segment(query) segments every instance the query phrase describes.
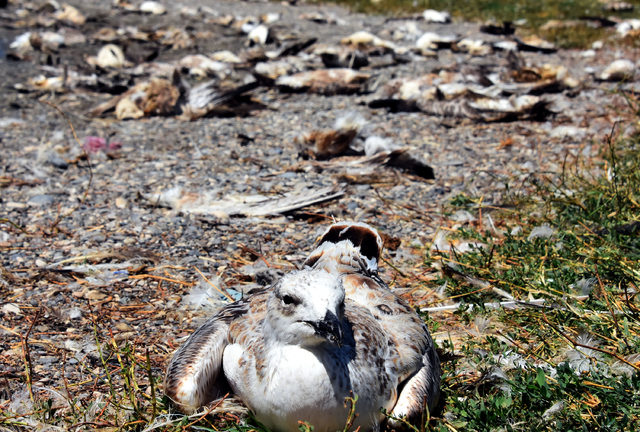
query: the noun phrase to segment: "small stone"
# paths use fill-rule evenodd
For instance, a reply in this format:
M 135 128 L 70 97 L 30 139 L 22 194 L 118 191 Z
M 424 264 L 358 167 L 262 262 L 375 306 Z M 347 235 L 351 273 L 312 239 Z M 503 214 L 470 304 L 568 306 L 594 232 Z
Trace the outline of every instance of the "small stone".
M 117 197 L 115 200 L 115 204 L 117 208 L 123 209 L 127 207 L 127 202 L 124 198 L 120 197 Z
M 36 195 L 32 197 L 28 200 L 28 204 L 32 205 L 33 206 L 48 206 L 52 205 L 55 201 L 55 197 L 53 195 L 45 194 L 39 194 L 41 195 Z
M 79 308 L 76 307 L 71 309 L 68 312 L 68 316 L 70 320 L 78 319 L 82 317 L 82 310 Z
M 18 305 L 14 303 L 8 303 L 4 305 L 3 304 L 2 311 L 4 314 L 11 314 L 20 315 L 22 314 L 20 309 Z
M 99 301 L 104 299 L 108 296 L 102 292 L 98 290 L 91 290 L 84 294 L 84 296 L 86 299 Z
M 117 330 L 124 332 L 128 331 L 132 331 L 133 329 L 131 326 L 126 323 L 122 322 L 120 322 L 115 325 L 115 326 Z
M 81 351 L 81 345 L 76 341 L 74 341 L 70 339 L 64 341 L 64 348 L 70 351 L 79 352 Z

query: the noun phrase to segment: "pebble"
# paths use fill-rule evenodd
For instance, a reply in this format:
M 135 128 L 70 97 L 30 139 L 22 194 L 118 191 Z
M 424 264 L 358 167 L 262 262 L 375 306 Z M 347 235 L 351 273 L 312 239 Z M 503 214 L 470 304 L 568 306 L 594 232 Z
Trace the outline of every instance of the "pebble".
M 7 303 L 2 306 L 2 313 L 7 314 L 22 315 L 20 308 L 17 304 L 13 303 Z
M 108 296 L 106 294 L 98 290 L 89 290 L 84 294 L 84 298 L 85 298 L 89 300 L 94 300 L 99 301 L 104 299 Z
M 39 194 L 41 195 L 36 195 L 32 197 L 28 200 L 28 204 L 32 205 L 33 206 L 51 206 L 55 201 L 55 196 L 48 194 Z

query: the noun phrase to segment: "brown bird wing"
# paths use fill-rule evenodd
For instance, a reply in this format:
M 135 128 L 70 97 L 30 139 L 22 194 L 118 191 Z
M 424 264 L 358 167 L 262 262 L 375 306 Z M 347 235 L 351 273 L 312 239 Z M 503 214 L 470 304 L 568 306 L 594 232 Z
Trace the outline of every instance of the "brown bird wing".
M 252 301 L 261 301 L 265 290 L 261 289 L 250 292 L 246 298 L 226 306 L 196 330 L 180 348 L 175 353 L 167 369 L 164 386 L 165 394 L 174 401 L 181 411 L 189 412 L 223 396 L 230 390 L 222 370 L 222 363 L 223 351 L 230 341 L 230 328 L 236 319 L 244 317 L 251 309 Z

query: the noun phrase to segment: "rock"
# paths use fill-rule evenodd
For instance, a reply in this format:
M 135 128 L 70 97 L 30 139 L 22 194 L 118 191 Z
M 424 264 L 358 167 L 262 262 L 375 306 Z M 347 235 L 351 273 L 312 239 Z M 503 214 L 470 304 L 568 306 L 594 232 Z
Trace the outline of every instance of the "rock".
M 55 196 L 47 194 L 39 194 L 41 195 L 36 195 L 29 199 L 28 204 L 32 205 L 33 206 L 51 206 L 55 201 Z
M 2 313 L 7 314 L 22 315 L 21 309 L 20 308 L 17 304 L 13 303 L 7 303 L 2 306 Z
M 85 299 L 98 301 L 103 300 L 107 297 L 107 295 L 99 290 L 88 290 L 84 295 Z

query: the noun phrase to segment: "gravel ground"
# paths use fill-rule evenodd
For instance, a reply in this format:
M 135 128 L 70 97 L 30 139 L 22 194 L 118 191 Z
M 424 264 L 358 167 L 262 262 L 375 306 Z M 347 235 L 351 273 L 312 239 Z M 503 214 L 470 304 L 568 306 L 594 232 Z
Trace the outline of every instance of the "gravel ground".
M 148 347 L 154 371 L 160 375 L 172 351 L 223 299 L 201 276 L 235 296 L 247 286 L 270 280 L 280 272 L 297 267 L 331 219 L 366 221 L 386 235 L 388 246 L 384 277 L 419 306 L 447 304 L 445 295 L 434 292 L 435 270 L 420 266 L 437 230 L 454 224 L 442 209 L 456 194 L 480 195 L 487 206 L 500 206 L 507 178 L 517 189 L 533 178 L 560 170 L 564 162 L 594 155 L 625 107 L 624 97 L 614 91 L 621 86 L 631 92 L 638 87 L 633 76 L 622 84 L 593 78 L 616 58 L 637 59 L 637 51 L 617 45 L 595 51 L 517 52 L 519 59 L 530 67 L 563 66 L 578 85 L 543 95 L 552 113 L 543 119 L 494 122 L 369 108 L 372 94 L 392 78 L 410 79 L 426 74 L 509 73 L 509 54 L 496 50 L 482 57 L 444 47 L 430 57 L 410 53 L 401 61 L 388 54 L 376 57 L 361 71 L 373 74 L 368 86 L 353 94 L 286 93 L 271 85 L 260 86 L 250 94 L 250 112 L 228 111 L 187 122 L 174 114 L 119 121 L 112 113 L 93 118 L 88 112 L 117 93 L 149 77 L 149 73 L 136 74 L 96 68 L 85 61 L 107 43 L 94 37 L 99 29 L 132 26 L 155 36 L 144 41 L 121 35 L 116 38 L 134 67 L 150 56 L 153 62 L 174 62 L 189 54 L 206 54 L 225 49 L 241 55 L 261 49 L 247 46 L 247 35 L 232 25 L 220 24 L 227 13 L 240 18 L 278 12 L 281 17 L 270 26 L 277 39 L 262 51 L 277 49 L 280 42 L 315 37 L 318 43 L 338 45 L 341 39 L 363 29 L 390 41 L 404 29 L 415 29 L 395 44 L 413 47 L 416 37 L 427 31 L 494 42 L 508 38 L 480 33 L 478 24 L 463 23 L 441 24 L 353 14 L 334 6 L 189 0 L 169 5 L 165 15 L 145 14 L 110 6 L 111 2 L 70 0 L 87 19 L 84 24 L 68 25 L 52 17 L 57 11 L 45 2 L 14 1 L 0 11 L 0 48 L 10 56 L 0 62 L 3 79 L 0 109 L 0 251 L 0 347 L 0 407 L 20 412 L 26 409 L 25 346 L 29 348 L 33 385 L 40 391 L 63 388 L 63 376 L 73 385 L 74 398 L 95 398 L 100 389 L 91 386 L 100 370 L 95 334 Z M 381 165 L 366 175 L 354 174 L 342 166 L 348 158 L 319 162 L 300 157 L 303 134 L 332 127 L 337 117 L 356 112 L 366 121 L 366 133 L 388 137 L 434 168 L 435 181 Z M 340 197 L 280 214 L 264 215 L 205 214 L 160 206 L 156 194 L 179 186 L 184 193 L 214 201 L 255 195 L 277 197 L 305 186 L 312 191 L 327 187 L 344 192 Z M 71 27 L 86 37 L 86 43 L 49 49 L 33 49 L 17 59 L 10 44 L 24 32 L 59 31 Z M 27 80 L 41 74 L 52 76 L 62 70 L 100 77 L 104 83 L 91 89 L 80 86 L 54 91 L 28 88 Z M 111 151 L 82 151 L 86 136 L 108 137 L 119 144 Z M 250 77 L 253 64 L 245 62 L 220 82 L 243 83 Z M 178 28 L 187 38 L 160 39 L 157 32 Z M 313 22 L 300 16 L 321 12 L 330 22 Z M 318 62 L 308 50 L 297 55 L 308 63 Z M 447 325 L 435 337 L 446 337 Z

